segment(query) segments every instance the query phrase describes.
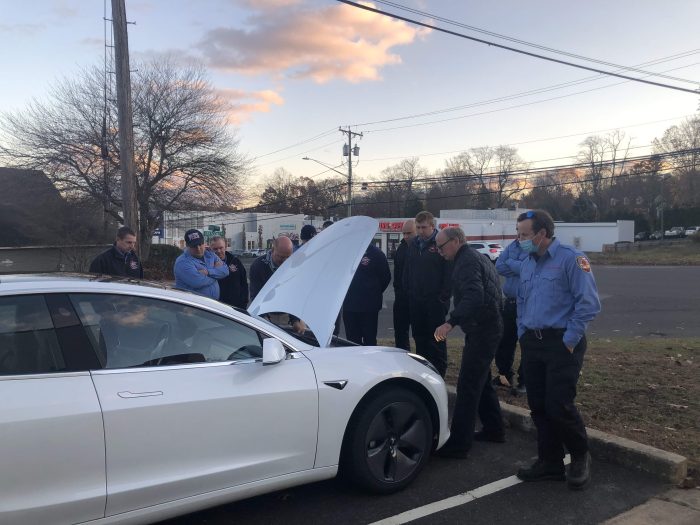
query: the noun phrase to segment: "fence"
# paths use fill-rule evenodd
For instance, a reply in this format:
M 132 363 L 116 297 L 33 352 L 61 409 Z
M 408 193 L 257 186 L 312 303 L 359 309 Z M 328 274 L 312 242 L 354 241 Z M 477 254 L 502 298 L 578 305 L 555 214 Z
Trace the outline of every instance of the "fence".
M 98 254 L 106 250 L 110 245 L 98 245 L 47 246 L 8 247 L 0 247 L 0 274 L 21 273 L 74 272 L 87 272 L 92 259 Z

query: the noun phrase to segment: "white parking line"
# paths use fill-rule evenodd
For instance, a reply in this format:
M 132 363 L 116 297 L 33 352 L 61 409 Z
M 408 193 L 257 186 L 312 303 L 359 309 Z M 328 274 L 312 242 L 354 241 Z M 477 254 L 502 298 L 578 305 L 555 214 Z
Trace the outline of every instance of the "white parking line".
M 446 510 L 468 503 L 518 484 L 523 482 L 514 475 L 465 492 L 461 494 L 428 504 L 381 520 L 373 523 L 370 525 L 400 525 Z M 565 464 L 569 464 L 570 460 L 569 454 L 564 459 Z

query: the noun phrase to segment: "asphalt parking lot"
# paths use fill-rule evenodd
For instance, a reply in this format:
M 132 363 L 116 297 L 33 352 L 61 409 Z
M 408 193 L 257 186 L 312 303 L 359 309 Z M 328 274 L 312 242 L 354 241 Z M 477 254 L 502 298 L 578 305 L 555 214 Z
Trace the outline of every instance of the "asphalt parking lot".
M 531 462 L 536 454 L 536 445 L 532 435 L 511 431 L 505 444 L 476 443 L 469 458 L 464 460 L 432 458 L 425 469 L 412 485 L 402 492 L 388 496 L 375 496 L 360 492 L 338 480 L 331 480 L 269 494 L 166 521 L 162 525 L 218 525 L 231 524 L 306 525 L 310 523 L 358 524 L 383 523 L 402 523 L 423 513 L 428 514 L 409 522 L 419 524 L 443 524 L 466 523 L 474 524 L 517 523 L 595 524 L 617 515 L 666 490 L 668 486 L 650 476 L 607 463 L 594 461 L 592 483 L 587 490 L 576 492 L 569 490 L 564 482 L 519 483 L 509 486 L 518 468 Z

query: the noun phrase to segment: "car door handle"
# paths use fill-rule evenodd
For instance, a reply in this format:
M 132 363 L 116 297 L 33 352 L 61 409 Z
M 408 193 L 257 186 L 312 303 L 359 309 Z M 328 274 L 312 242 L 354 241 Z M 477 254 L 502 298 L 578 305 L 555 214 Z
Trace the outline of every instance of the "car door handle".
M 162 396 L 164 392 L 160 391 L 142 392 L 137 392 L 123 391 L 116 394 L 122 398 L 134 398 L 147 397 Z

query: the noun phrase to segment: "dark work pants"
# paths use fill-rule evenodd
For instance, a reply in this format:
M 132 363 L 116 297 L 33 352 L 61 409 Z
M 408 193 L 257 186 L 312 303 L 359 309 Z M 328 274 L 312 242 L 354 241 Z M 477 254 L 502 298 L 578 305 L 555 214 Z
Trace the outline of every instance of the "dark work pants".
M 395 341 L 395 347 L 410 350 L 409 330 L 410 324 L 409 301 L 405 293 L 399 292 L 395 294 L 395 299 L 393 305 L 393 322 Z
M 369 346 L 376 346 L 377 342 L 378 318 L 378 311 L 368 312 L 352 312 L 343 309 L 343 318 L 346 338 L 352 342 L 362 345 Z
M 447 369 L 447 353 L 445 341 L 437 342 L 434 337 L 435 329 L 445 322 L 445 306 L 436 298 L 432 300 L 418 300 L 411 298 L 409 302 L 411 330 L 416 347 L 416 353 L 424 357 L 433 364 L 443 378 Z
M 504 429 L 498 397 L 491 383 L 490 367 L 502 333 L 502 321 L 498 316 L 492 323 L 466 335 L 459 376 L 457 384 L 457 394 L 451 426 L 451 435 L 450 440 L 457 447 L 469 450 L 472 444 L 476 421 L 477 412 L 486 432 L 496 434 L 504 433 Z
M 588 443 L 586 431 L 583 421 L 574 403 L 577 383 L 582 366 L 587 344 L 585 335 L 571 354 L 562 341 L 563 333 L 542 332 L 541 340 L 534 333 L 527 331 L 520 340 L 524 362 L 524 368 L 527 379 L 527 395 L 532 418 L 537 430 L 539 459 L 560 462 L 564 456 L 564 445 L 574 459 L 583 456 L 588 449 Z
M 518 342 L 517 323 L 517 305 L 515 299 L 506 299 L 503 306 L 502 312 L 503 326 L 504 324 L 503 336 L 496 352 L 495 361 L 499 374 L 505 376 L 512 385 L 515 386 L 513 382 L 513 372 L 512 368 L 515 354 L 516 346 Z M 519 385 L 525 385 L 525 377 L 523 371 L 523 364 L 521 355 L 521 361 L 517 372 Z

